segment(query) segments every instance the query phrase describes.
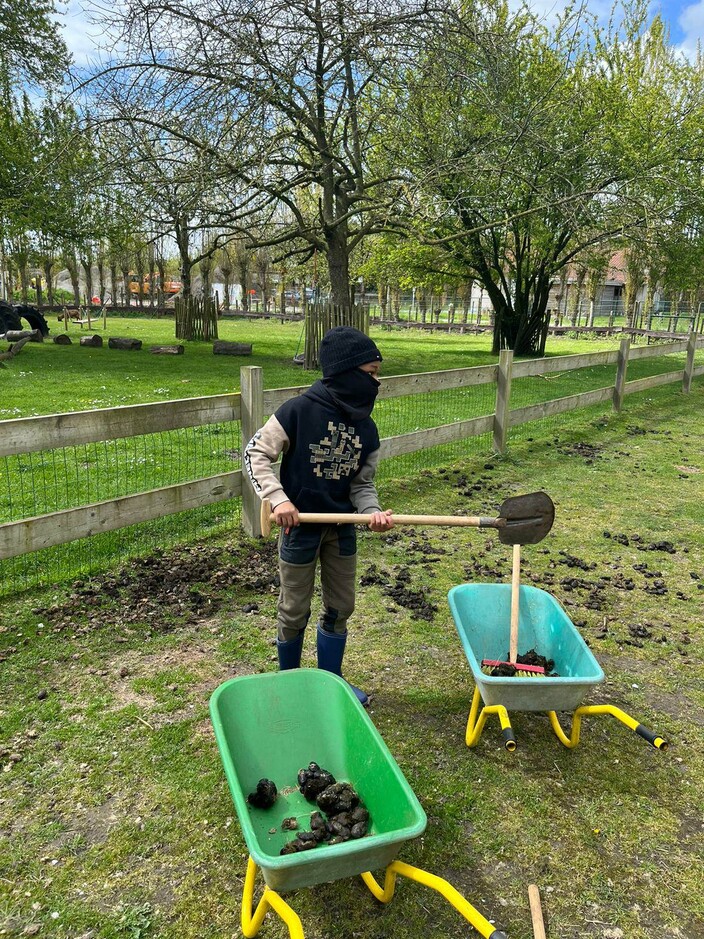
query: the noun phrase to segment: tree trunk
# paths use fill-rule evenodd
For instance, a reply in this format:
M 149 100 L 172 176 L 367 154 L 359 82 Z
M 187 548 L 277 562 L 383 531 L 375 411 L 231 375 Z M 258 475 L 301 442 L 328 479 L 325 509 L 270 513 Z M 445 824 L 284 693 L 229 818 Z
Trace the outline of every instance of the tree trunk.
M 68 265 L 71 282 L 74 296 L 74 304 L 76 308 L 80 307 L 80 286 L 78 270 L 76 263 L 74 261 Z
M 26 262 L 24 262 L 19 264 L 19 270 L 21 289 L 21 294 L 23 305 L 28 305 L 28 293 L 29 285 L 28 270 Z
M 103 258 L 101 255 L 97 261 L 97 266 L 99 282 L 99 295 L 101 302 L 101 304 L 105 302 L 105 297 L 106 293 L 105 286 L 106 288 L 105 279 L 105 263 Z
M 249 312 L 250 296 L 249 292 L 250 286 L 249 268 L 245 258 L 240 257 L 237 264 L 238 272 L 237 270 L 241 291 L 241 298 L 242 308 L 244 312 Z M 285 311 L 284 305 L 285 301 L 284 292 L 285 284 L 282 279 L 281 296 L 282 312 Z
M 400 288 L 396 286 L 392 289 L 391 296 L 392 319 L 397 322 L 400 320 L 400 315 L 401 297 Z
M 189 234 L 186 219 L 178 218 L 175 225 L 175 231 L 180 260 L 180 277 L 182 285 L 182 290 L 181 294 L 184 299 L 191 296 L 191 263 L 189 249 Z
M 380 316 L 382 320 L 386 318 L 387 296 L 387 287 L 385 282 L 379 282 L 377 289 L 380 311 Z
M 129 288 L 129 267 L 122 267 L 121 270 L 123 285 L 123 295 L 124 293 L 123 301 L 125 305 L 129 307 L 131 304 L 131 296 Z
M 113 305 L 117 304 L 117 283 L 118 279 L 117 272 L 117 266 L 115 262 L 111 262 L 109 267 L 111 290 L 111 297 Z
M 136 252 L 135 271 L 138 282 L 138 293 L 137 291 L 138 304 L 141 310 L 143 310 L 144 304 L 144 284 L 146 272 L 144 261 L 144 257 L 142 249 Z
M 207 256 L 202 258 L 199 265 L 200 269 L 202 286 L 202 296 L 209 299 L 211 291 L 211 282 L 212 260 L 211 256 Z
M 157 255 L 156 262 L 158 273 L 157 306 L 159 311 L 163 310 L 164 306 L 164 297 L 165 299 L 164 287 L 166 280 L 166 268 L 165 261 L 161 252 Z
M 182 286 L 182 297 L 184 298 L 192 296 L 191 279 L 191 270 L 190 261 L 183 262 L 183 259 L 180 271 L 180 275 Z
M 81 265 L 85 273 L 86 285 L 87 302 L 89 305 L 92 303 L 93 291 L 92 262 L 92 256 L 88 256 L 87 258 L 81 258 Z
M 44 272 L 46 284 L 47 302 L 49 306 L 53 306 L 54 302 L 53 270 L 53 260 L 48 258 L 44 260 Z
M 327 256 L 332 298 L 332 303 L 349 313 L 352 307 L 349 274 L 349 257 L 346 233 L 341 230 L 341 225 L 326 233 L 326 240 L 328 248 Z
M 150 245 L 149 250 L 149 285 L 150 307 L 153 308 L 155 304 L 156 294 L 156 265 L 155 254 L 153 245 Z
M 221 265 L 221 272 L 223 276 L 223 289 L 224 293 L 223 302 L 224 310 L 229 312 L 230 308 L 230 279 L 231 271 L 228 269 L 223 269 Z
M 427 302 L 427 295 L 426 291 L 423 287 L 419 292 L 418 301 L 418 307 L 420 311 L 421 317 L 421 323 L 426 324 Z

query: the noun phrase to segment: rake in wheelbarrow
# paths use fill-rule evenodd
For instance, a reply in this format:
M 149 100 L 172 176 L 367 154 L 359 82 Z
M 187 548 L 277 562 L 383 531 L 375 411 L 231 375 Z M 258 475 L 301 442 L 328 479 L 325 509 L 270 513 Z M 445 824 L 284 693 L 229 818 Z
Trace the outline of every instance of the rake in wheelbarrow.
M 450 589 L 448 596 L 449 606 L 475 681 L 475 687 L 466 730 L 466 745 L 473 748 L 478 742 L 489 715 L 498 715 L 506 750 L 515 751 L 516 743 L 508 712 L 512 710 L 548 713 L 552 729 L 563 745 L 571 749 L 579 745 L 582 717 L 593 715 L 611 715 L 658 749 L 667 749 L 667 741 L 616 706 L 603 704 L 580 705 L 584 695 L 594 686 L 604 680 L 604 673 L 579 632 L 555 598 L 544 590 L 518 584 L 519 544 L 534 543 L 543 536 L 536 527 L 536 540 L 518 540 L 525 532 L 518 528 L 515 542 L 512 584 L 463 584 Z M 510 662 L 516 664 L 518 634 L 527 648 L 539 649 L 542 656 L 554 661 L 553 674 L 522 675 L 520 671 L 511 676 L 486 674 L 486 663 L 500 660 L 508 640 Z M 535 514 L 543 507 L 544 533 L 550 515 L 545 499 L 552 504 L 544 492 L 532 495 L 536 503 Z M 567 735 L 561 725 L 557 712 L 573 712 L 571 730 Z M 500 540 L 511 544 L 500 530 Z M 507 626 L 510 622 L 510 633 L 507 637 Z
M 404 844 L 424 832 L 427 820 L 420 803 L 373 724 L 347 683 L 331 673 L 310 668 L 232 678 L 216 689 L 211 698 L 210 711 L 219 751 L 249 854 L 242 901 L 241 926 L 245 938 L 256 936 L 269 909 L 278 915 L 287 926 L 291 939 L 305 939 L 300 917 L 281 893 L 359 875 L 376 899 L 387 904 L 394 895 L 397 878 L 407 878 L 437 891 L 486 939 L 506 939 L 505 933 L 497 929 L 446 880 L 396 858 Z M 331 771 L 338 781 L 350 781 L 370 814 L 370 829 L 366 837 L 292 854 L 279 854 L 290 835 L 281 823 L 293 817 L 304 830 L 314 807 L 294 785 L 299 769 L 313 761 Z M 272 808 L 264 809 L 251 806 L 246 797 L 262 776 L 274 780 L 280 792 Z M 254 908 L 255 881 L 259 870 L 265 882 L 264 892 Z M 371 871 L 386 869 L 382 886 Z

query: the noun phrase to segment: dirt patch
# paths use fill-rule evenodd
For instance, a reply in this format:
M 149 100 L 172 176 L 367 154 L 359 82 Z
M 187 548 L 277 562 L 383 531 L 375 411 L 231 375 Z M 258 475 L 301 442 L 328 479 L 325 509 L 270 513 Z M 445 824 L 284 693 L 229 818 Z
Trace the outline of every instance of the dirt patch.
M 390 598 L 398 606 L 410 611 L 420 618 L 429 621 L 433 620 L 438 610 L 437 606 L 428 598 L 427 589 L 423 587 L 415 588 L 412 582 L 411 570 L 407 566 L 396 567 L 389 571 L 378 568 L 375 564 L 371 564 L 359 580 L 360 586 L 380 586 L 384 595 Z
M 137 559 L 117 573 L 107 573 L 88 580 L 75 580 L 69 594 L 61 603 L 34 608 L 33 613 L 44 620 L 46 627 L 54 632 L 67 631 L 77 636 L 92 630 L 118 625 L 147 624 L 151 632 L 162 632 L 201 622 L 217 614 L 232 591 L 259 596 L 278 591 L 276 548 L 274 541 L 265 543 L 256 551 L 249 551 L 245 546 L 229 544 L 178 548 L 165 553 Z M 257 604 L 249 602 L 246 612 L 257 610 Z
M 592 444 L 580 442 L 574 444 L 557 446 L 556 450 L 561 454 L 571 456 L 577 456 L 583 458 L 587 465 L 592 465 L 601 454 L 603 448 Z

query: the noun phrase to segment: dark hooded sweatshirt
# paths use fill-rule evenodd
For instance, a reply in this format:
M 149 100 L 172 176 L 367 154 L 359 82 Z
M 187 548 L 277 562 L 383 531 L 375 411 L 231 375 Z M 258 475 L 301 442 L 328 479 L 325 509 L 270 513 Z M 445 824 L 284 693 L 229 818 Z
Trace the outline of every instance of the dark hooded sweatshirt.
M 354 419 L 322 381 L 317 381 L 303 394 L 284 403 L 250 441 L 245 450 L 244 465 L 259 497 L 270 499 L 272 507 L 289 500 L 302 512 L 351 512 L 368 513 L 380 510 L 373 479 L 378 459 L 379 437 L 375 423 L 370 416 Z M 282 452 L 280 482 L 273 472 L 272 465 Z

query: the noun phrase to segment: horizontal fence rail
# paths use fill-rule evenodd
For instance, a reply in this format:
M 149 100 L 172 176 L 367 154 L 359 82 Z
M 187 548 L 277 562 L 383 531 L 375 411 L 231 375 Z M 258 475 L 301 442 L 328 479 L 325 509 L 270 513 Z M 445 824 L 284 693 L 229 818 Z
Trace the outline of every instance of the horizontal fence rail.
M 215 396 L 57 414 L 37 417 L 14 419 L 0 422 L 0 457 L 104 441 L 191 427 L 240 420 L 240 394 L 227 394 Z
M 626 396 L 665 384 L 681 382 L 684 393 L 690 391 L 693 378 L 704 375 L 704 365 L 695 365 L 695 353 L 704 347 L 704 339 L 692 334 L 685 340 L 632 348 L 628 339 L 622 340 L 619 350 L 562 356 L 514 362 L 512 352 L 501 352 L 499 364 L 383 378 L 379 396 L 380 403 L 405 397 L 441 395 L 487 385 L 495 386 L 493 411 L 385 436 L 381 442 L 381 458 L 387 460 L 491 433 L 495 451 L 505 450 L 511 428 L 572 410 L 607 403 L 619 411 Z M 0 458 L 11 458 L 100 442 L 238 421 L 242 447 L 264 420 L 284 402 L 304 392 L 308 386 L 263 391 L 262 368 L 242 368 L 240 393 L 28 418 L 0 422 Z M 242 498 L 242 523 L 248 534 L 259 535 L 258 501 L 241 466 L 233 470 L 105 500 L 0 523 L 0 561 L 159 518 L 238 498 Z M 516 382 L 548 375 L 564 378 L 588 369 L 602 369 L 615 366 L 615 378 L 605 386 L 511 408 L 511 400 L 521 397 Z M 627 381 L 628 363 L 686 353 L 682 367 Z
M 607 387 L 590 392 L 585 392 L 515 409 L 510 411 L 510 426 L 515 426 L 573 410 L 577 408 L 586 407 L 613 400 L 613 387 Z M 681 372 L 678 372 L 678 379 L 681 379 Z
M 237 497 L 242 493 L 241 470 L 98 503 L 65 510 L 0 526 L 0 557 L 11 557 L 25 554 L 147 521 Z

